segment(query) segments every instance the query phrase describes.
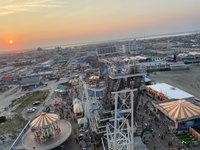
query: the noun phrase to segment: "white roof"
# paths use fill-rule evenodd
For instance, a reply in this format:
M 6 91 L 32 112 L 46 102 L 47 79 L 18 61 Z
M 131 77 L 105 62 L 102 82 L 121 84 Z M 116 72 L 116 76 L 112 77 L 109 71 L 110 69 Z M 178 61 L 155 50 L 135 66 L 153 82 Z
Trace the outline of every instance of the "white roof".
M 144 56 L 134 56 L 129 58 L 131 59 L 129 60 L 144 60 L 148 58 Z
M 194 96 L 182 90 L 172 86 L 165 83 L 158 83 L 154 85 L 146 86 L 148 87 L 155 91 L 159 93 L 161 93 L 168 97 L 168 99 L 185 99 L 194 97 Z
M 77 121 L 79 125 L 87 123 L 87 118 L 84 117 L 82 118 L 77 119 Z
M 73 101 L 73 105 L 77 104 L 81 104 L 81 100 L 77 98 L 76 97 Z
M 135 56 L 136 58 L 140 60 L 143 59 L 147 59 L 147 57 L 143 56 Z
M 62 84 L 68 82 L 70 80 L 67 78 L 60 78 L 60 81 L 59 79 L 58 84 Z
M 187 54 L 192 55 L 200 55 L 200 52 L 190 52 Z
M 153 61 L 151 62 L 144 62 L 139 64 L 142 64 L 144 66 L 148 66 L 146 67 L 150 66 L 154 66 L 163 65 L 167 65 L 174 64 L 169 62 L 163 61 Z
M 126 61 L 129 61 L 129 58 L 125 58 L 122 60 Z
M 152 81 L 150 78 L 146 77 L 145 78 L 145 82 L 149 82 Z

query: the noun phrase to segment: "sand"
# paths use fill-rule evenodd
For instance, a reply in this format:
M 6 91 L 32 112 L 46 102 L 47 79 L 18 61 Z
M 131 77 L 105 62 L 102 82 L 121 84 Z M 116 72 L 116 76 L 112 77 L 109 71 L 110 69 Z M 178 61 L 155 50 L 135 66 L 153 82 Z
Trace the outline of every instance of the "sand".
M 171 71 L 160 72 L 152 73 L 150 76 L 150 78 L 154 80 L 156 82 L 162 83 L 166 83 L 172 85 L 181 89 L 193 95 L 198 98 L 200 98 L 200 64 L 196 64 L 194 65 L 190 65 L 189 68 L 191 69 L 187 70 Z

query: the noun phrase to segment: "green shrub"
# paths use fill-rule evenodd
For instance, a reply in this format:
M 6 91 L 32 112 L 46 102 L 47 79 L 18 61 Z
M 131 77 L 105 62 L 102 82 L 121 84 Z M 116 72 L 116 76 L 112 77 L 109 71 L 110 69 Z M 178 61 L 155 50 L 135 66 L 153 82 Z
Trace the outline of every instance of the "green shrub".
M 5 116 L 0 116 L 0 123 L 2 123 L 6 121 L 7 120 Z

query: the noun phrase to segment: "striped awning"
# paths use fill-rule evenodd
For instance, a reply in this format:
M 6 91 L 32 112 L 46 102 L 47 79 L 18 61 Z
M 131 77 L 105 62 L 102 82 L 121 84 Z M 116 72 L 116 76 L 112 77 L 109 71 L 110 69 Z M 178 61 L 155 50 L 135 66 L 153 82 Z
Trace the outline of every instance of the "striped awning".
M 44 112 L 43 112 L 31 122 L 31 127 L 34 128 L 43 128 L 47 127 L 52 124 L 57 120 L 59 119 L 59 116 L 56 114 L 52 114 Z
M 163 110 L 167 112 L 167 114 L 175 120 L 177 120 L 186 119 L 191 117 L 198 116 L 200 115 L 200 107 L 191 103 L 191 102 L 184 100 L 177 100 L 177 101 L 162 103 L 163 104 L 159 104 L 160 109 L 161 107 L 161 111 Z

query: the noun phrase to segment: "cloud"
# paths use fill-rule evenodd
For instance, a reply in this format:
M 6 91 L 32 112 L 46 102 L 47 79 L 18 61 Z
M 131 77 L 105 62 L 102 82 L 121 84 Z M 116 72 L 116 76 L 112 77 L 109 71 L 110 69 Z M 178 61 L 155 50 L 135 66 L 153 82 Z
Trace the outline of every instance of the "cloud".
M 6 15 L 13 14 L 21 12 L 32 12 L 36 10 L 36 9 L 43 8 L 49 8 L 60 7 L 67 6 L 65 5 L 69 3 L 68 2 L 63 0 L 16 0 L 7 0 L 2 2 L 0 2 L 0 16 L 4 16 Z

